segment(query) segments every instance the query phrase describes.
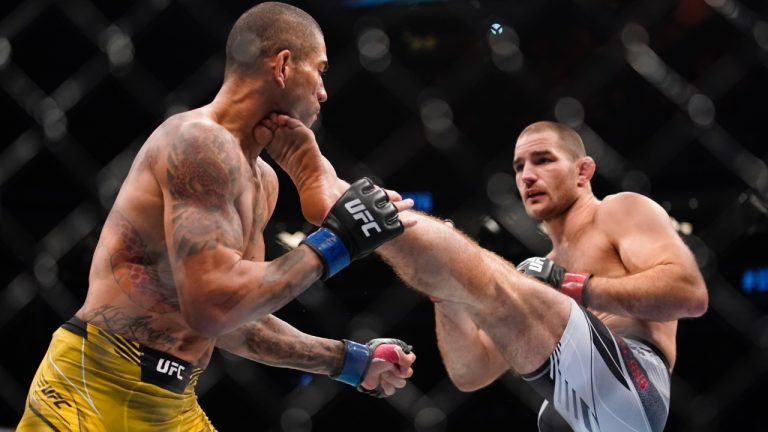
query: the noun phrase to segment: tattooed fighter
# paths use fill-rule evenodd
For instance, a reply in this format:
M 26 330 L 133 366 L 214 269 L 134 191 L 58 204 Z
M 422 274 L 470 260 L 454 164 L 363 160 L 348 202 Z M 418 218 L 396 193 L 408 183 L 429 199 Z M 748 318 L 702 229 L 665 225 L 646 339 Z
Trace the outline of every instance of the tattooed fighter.
M 415 356 L 408 345 L 396 339 L 375 339 L 365 344 L 308 336 L 271 314 L 321 278 L 326 278 L 405 230 L 397 214 L 413 205 L 363 179 L 349 185 L 339 179 L 327 160 L 321 155 L 310 129 L 327 97 L 321 76 L 328 66 L 323 36 L 317 23 L 301 9 L 278 3 L 265 3 L 249 10 L 237 20 L 227 40 L 225 80 L 214 100 L 206 106 L 170 117 L 151 135 L 140 150 L 105 223 L 92 261 L 87 297 L 81 309 L 57 331 L 33 381 L 18 430 L 85 430 L 92 431 L 181 430 L 185 431 L 214 430 L 195 397 L 194 386 L 216 347 L 262 363 L 328 375 L 366 392 L 389 395 L 406 384 Z M 278 191 L 276 172 L 258 156 L 265 149 L 298 187 L 304 218 L 321 227 L 294 250 L 273 261 L 265 262 L 263 230 L 275 207 Z M 361 211 L 368 216 L 364 222 L 353 217 Z

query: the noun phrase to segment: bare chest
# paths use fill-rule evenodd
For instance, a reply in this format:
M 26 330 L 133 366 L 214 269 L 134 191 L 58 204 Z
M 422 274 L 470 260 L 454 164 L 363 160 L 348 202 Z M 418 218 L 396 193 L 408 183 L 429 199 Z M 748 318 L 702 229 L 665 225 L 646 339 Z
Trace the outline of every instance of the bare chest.
M 612 243 L 600 231 L 595 230 L 582 234 L 575 238 L 567 239 L 552 251 L 549 256 L 553 260 L 570 271 L 591 273 L 598 276 L 615 277 L 627 274 L 627 270 L 624 266 L 618 252 Z
M 277 181 L 274 172 L 270 169 L 264 169 L 258 165 L 253 167 L 252 173 L 247 180 L 247 188 L 236 204 L 241 220 L 245 242 L 244 246 L 243 257 L 249 260 L 264 260 L 264 242 L 263 233 L 275 207 L 277 192 Z

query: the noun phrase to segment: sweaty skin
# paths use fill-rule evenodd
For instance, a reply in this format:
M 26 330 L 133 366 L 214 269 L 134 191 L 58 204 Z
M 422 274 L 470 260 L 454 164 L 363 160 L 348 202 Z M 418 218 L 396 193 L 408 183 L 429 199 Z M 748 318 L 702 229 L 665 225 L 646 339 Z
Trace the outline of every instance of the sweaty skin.
M 588 290 L 588 307 L 615 335 L 644 339 L 658 346 L 673 367 L 676 360 L 675 336 L 678 319 L 703 315 L 707 307 L 706 287 L 693 255 L 674 230 L 666 212 L 650 199 L 633 193 L 621 193 L 598 200 L 592 193 L 590 183 L 595 165 L 590 157 L 571 157 L 554 132 L 524 134 L 517 143 L 514 166 L 518 187 L 528 215 L 543 221 L 553 245 L 549 257 L 569 271 L 593 273 Z M 380 247 L 377 251 L 407 284 L 435 300 L 437 341 L 449 376 L 461 390 L 470 391 L 486 386 L 508 370 L 521 374 L 533 372 L 548 359 L 562 335 L 571 312 L 571 300 L 557 290 L 517 271 L 513 264 L 494 254 L 442 221 L 425 215 L 407 213 L 402 216 L 418 220 L 418 224 L 400 237 Z
M 271 314 L 313 285 L 323 275 L 323 262 L 309 246 L 303 244 L 272 261 L 265 261 L 264 229 L 274 211 L 278 194 L 278 179 L 274 169 L 259 157 L 265 150 L 292 179 L 300 195 L 302 212 L 309 223 L 320 226 L 340 195 L 349 188 L 323 156 L 309 127 L 315 122 L 327 97 L 322 76 L 329 66 L 322 32 L 314 19 L 296 7 L 269 1 L 250 8 L 235 23 L 227 39 L 224 83 L 208 105 L 169 117 L 155 130 L 140 149 L 106 219 L 91 264 L 87 297 L 75 317 L 126 339 L 182 359 L 201 369 L 208 365 L 214 346 L 263 364 L 334 376 L 340 372 L 345 361 L 345 342 L 305 334 Z M 416 356 L 397 347 L 388 360 L 369 356 L 361 387 L 390 395 L 405 385 Z M 54 351 L 55 339 L 50 349 L 40 373 L 64 374 L 53 363 L 60 354 Z M 398 213 L 414 205 L 391 192 L 389 197 Z M 31 404 L 24 417 L 34 422 L 46 421 Z M 45 392 L 44 387 L 34 386 L 29 398 L 36 398 L 35 389 Z M 113 397 L 107 386 L 97 390 Z M 296 34 L 297 23 L 301 23 L 302 30 Z
M 281 307 L 317 280 L 322 270 L 318 257 L 304 245 L 267 264 L 265 260 L 263 230 L 275 207 L 278 185 L 275 171 L 258 156 L 248 158 L 234 136 L 214 122 L 214 115 L 206 107 L 169 118 L 147 141 L 135 161 L 107 219 L 93 258 L 88 296 L 77 316 L 109 331 L 186 360 L 203 369 L 208 364 L 214 346 L 265 364 L 329 375 L 339 371 L 344 358 L 342 342 L 304 334 L 269 313 Z M 348 184 L 337 178 L 334 169 L 320 153 L 311 131 L 297 120 L 283 115 L 270 115 L 253 131 L 256 148 L 267 147 L 275 161 L 295 179 L 305 216 L 319 223 Z M 380 386 L 386 394 L 393 394 L 411 375 L 415 354 L 398 349 L 396 362 L 374 362 L 361 385 L 370 389 Z M 210 282 L 204 273 L 191 275 L 195 268 L 230 268 L 247 262 L 261 265 L 259 273 L 240 275 L 245 288 L 207 297 L 199 295 Z M 212 300 L 235 318 L 231 330 L 212 335 L 197 330 L 185 316 L 183 306 Z M 186 280 L 198 286 L 181 302 Z M 223 247 L 238 260 L 221 263 Z M 395 201 L 398 211 L 411 207 L 412 201 Z M 254 304 L 259 314 L 241 304 Z M 399 200 L 399 194 L 389 193 L 392 200 Z M 258 297 L 249 303 L 247 295 Z M 317 193 L 326 187 L 329 192 Z
M 208 363 L 215 341 L 190 328 L 181 311 L 172 263 L 222 245 L 237 251 L 245 260 L 264 261 L 263 230 L 274 209 L 278 192 L 277 176 L 274 170 L 260 158 L 247 159 L 231 134 L 214 123 L 208 110 L 202 108 L 170 118 L 153 133 L 137 156 L 104 226 L 93 260 L 89 279 L 90 287 L 86 301 L 76 316 L 110 331 L 189 361 L 201 368 Z M 303 269 L 313 260 L 301 260 L 310 253 L 307 249 L 299 254 L 284 257 L 264 275 L 264 280 L 295 270 L 304 273 L 300 281 L 306 284 L 321 273 L 320 261 L 314 262 L 314 272 Z M 290 292 L 269 299 L 273 306 L 285 303 Z

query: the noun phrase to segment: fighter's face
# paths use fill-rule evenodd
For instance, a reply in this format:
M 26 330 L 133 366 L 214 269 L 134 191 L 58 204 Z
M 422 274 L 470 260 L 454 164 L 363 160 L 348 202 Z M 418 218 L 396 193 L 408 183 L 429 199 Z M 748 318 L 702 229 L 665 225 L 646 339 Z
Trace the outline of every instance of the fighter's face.
M 517 186 L 527 212 L 531 217 L 545 221 L 556 217 L 566 211 L 575 201 L 577 194 L 577 170 L 576 163 L 563 149 L 563 145 L 559 136 L 550 130 L 522 135 L 516 145 L 513 165 Z
M 318 35 L 315 47 L 305 58 L 292 59 L 293 76 L 290 82 L 287 111 L 290 116 L 296 118 L 309 127 L 317 120 L 320 110 L 320 104 L 327 100 L 327 95 L 324 85 L 322 76 L 328 68 L 328 63 L 325 46 L 322 36 Z

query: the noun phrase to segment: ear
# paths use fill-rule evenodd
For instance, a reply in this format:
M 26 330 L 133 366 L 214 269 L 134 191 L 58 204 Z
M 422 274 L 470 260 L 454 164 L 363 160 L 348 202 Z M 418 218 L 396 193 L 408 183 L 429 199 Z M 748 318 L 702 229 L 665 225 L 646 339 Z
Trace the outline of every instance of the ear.
M 580 187 L 585 185 L 589 183 L 595 173 L 596 169 L 596 164 L 593 158 L 589 156 L 583 156 L 577 163 L 577 183 Z
M 288 63 L 291 58 L 291 52 L 288 50 L 283 50 L 276 54 L 274 59 L 274 63 L 272 67 L 273 76 L 275 80 L 280 88 L 285 88 L 286 84 L 287 76 L 289 72 L 289 68 Z

